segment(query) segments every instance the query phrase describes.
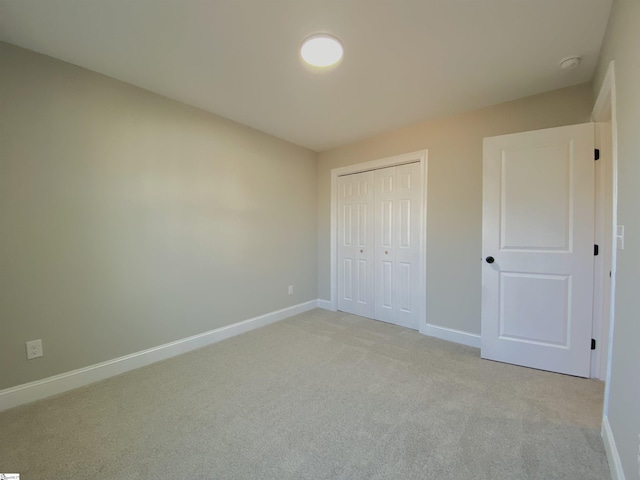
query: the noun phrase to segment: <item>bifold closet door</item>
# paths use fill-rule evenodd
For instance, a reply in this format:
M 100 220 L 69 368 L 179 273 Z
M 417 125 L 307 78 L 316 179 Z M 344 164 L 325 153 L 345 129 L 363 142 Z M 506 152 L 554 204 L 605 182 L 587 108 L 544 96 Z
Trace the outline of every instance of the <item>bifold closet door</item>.
M 374 235 L 375 247 L 374 259 L 375 265 L 375 319 L 418 330 L 419 307 L 420 259 L 419 245 L 422 215 L 422 192 L 421 169 L 419 162 L 375 171 L 375 231 Z
M 338 310 L 374 319 L 374 253 L 373 249 L 374 241 L 374 172 L 371 171 L 339 177 L 338 180 Z

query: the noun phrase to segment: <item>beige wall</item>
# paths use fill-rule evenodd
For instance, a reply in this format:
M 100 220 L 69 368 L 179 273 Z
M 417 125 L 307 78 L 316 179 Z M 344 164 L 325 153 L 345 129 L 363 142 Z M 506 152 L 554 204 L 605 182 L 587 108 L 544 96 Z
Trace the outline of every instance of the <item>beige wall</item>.
M 0 43 L 0 380 L 0 389 L 107 360 L 316 298 L 316 153 L 120 82 L 38 54 Z M 25 340 L 43 339 L 45 357 L 30 361 L 25 359 Z M 289 284 L 295 285 L 295 296 L 286 295 Z
M 640 3 L 636 0 L 621 0 L 614 2 L 602 51 L 594 88 L 598 92 L 610 61 L 615 61 L 617 99 L 618 181 L 618 223 L 625 226 L 625 249 L 618 251 L 616 283 L 615 325 L 612 355 L 609 408 L 607 414 L 627 480 L 638 478 L 638 456 L 640 427 L 640 287 L 640 217 L 638 210 L 640 203 Z
M 489 136 L 552 127 L 589 121 L 592 104 L 591 85 L 585 84 L 478 110 L 448 118 L 420 124 L 384 134 L 359 142 L 320 153 L 318 167 L 318 276 L 319 298 L 329 300 L 330 294 L 330 171 L 334 168 L 428 148 L 427 271 L 427 319 L 429 323 L 478 334 L 480 330 L 481 284 L 482 168 L 482 139 Z

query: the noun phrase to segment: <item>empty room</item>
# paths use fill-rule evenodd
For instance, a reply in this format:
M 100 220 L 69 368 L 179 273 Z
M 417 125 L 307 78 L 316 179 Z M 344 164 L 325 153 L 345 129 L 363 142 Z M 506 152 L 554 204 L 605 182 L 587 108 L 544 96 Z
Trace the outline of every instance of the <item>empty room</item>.
M 640 0 L 0 0 L 0 479 L 235 479 L 640 480 L 640 48 Z

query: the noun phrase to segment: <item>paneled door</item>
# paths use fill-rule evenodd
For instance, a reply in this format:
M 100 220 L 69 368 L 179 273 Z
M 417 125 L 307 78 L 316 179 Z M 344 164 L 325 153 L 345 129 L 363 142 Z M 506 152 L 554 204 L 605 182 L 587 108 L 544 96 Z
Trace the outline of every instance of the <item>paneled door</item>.
M 594 124 L 583 124 L 488 138 L 484 139 L 482 313 L 481 354 L 483 358 L 584 377 L 589 377 L 592 321 L 594 255 Z
M 338 310 L 370 318 L 374 318 L 374 172 L 371 171 L 338 177 Z
M 413 163 L 338 177 L 338 310 L 417 329 L 420 310 L 420 248 L 422 213 L 422 184 L 420 163 Z
M 419 162 L 405 165 L 376 170 L 375 177 L 375 319 L 392 323 L 418 330 L 419 271 L 419 254 L 420 228 L 422 203 L 421 198 L 421 171 Z

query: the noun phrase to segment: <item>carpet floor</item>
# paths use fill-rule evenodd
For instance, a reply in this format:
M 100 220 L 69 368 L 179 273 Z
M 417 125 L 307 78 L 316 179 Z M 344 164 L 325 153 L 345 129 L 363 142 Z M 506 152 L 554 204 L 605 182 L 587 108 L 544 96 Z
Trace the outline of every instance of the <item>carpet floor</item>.
M 403 479 L 482 480 L 517 479 L 605 479 L 610 477 L 600 433 L 603 383 L 482 360 L 478 350 L 428 337 L 410 330 L 342 313 L 314 310 L 255 331 L 64 394 L 0 413 L 0 472 L 20 472 L 21 480 L 64 479 Z

